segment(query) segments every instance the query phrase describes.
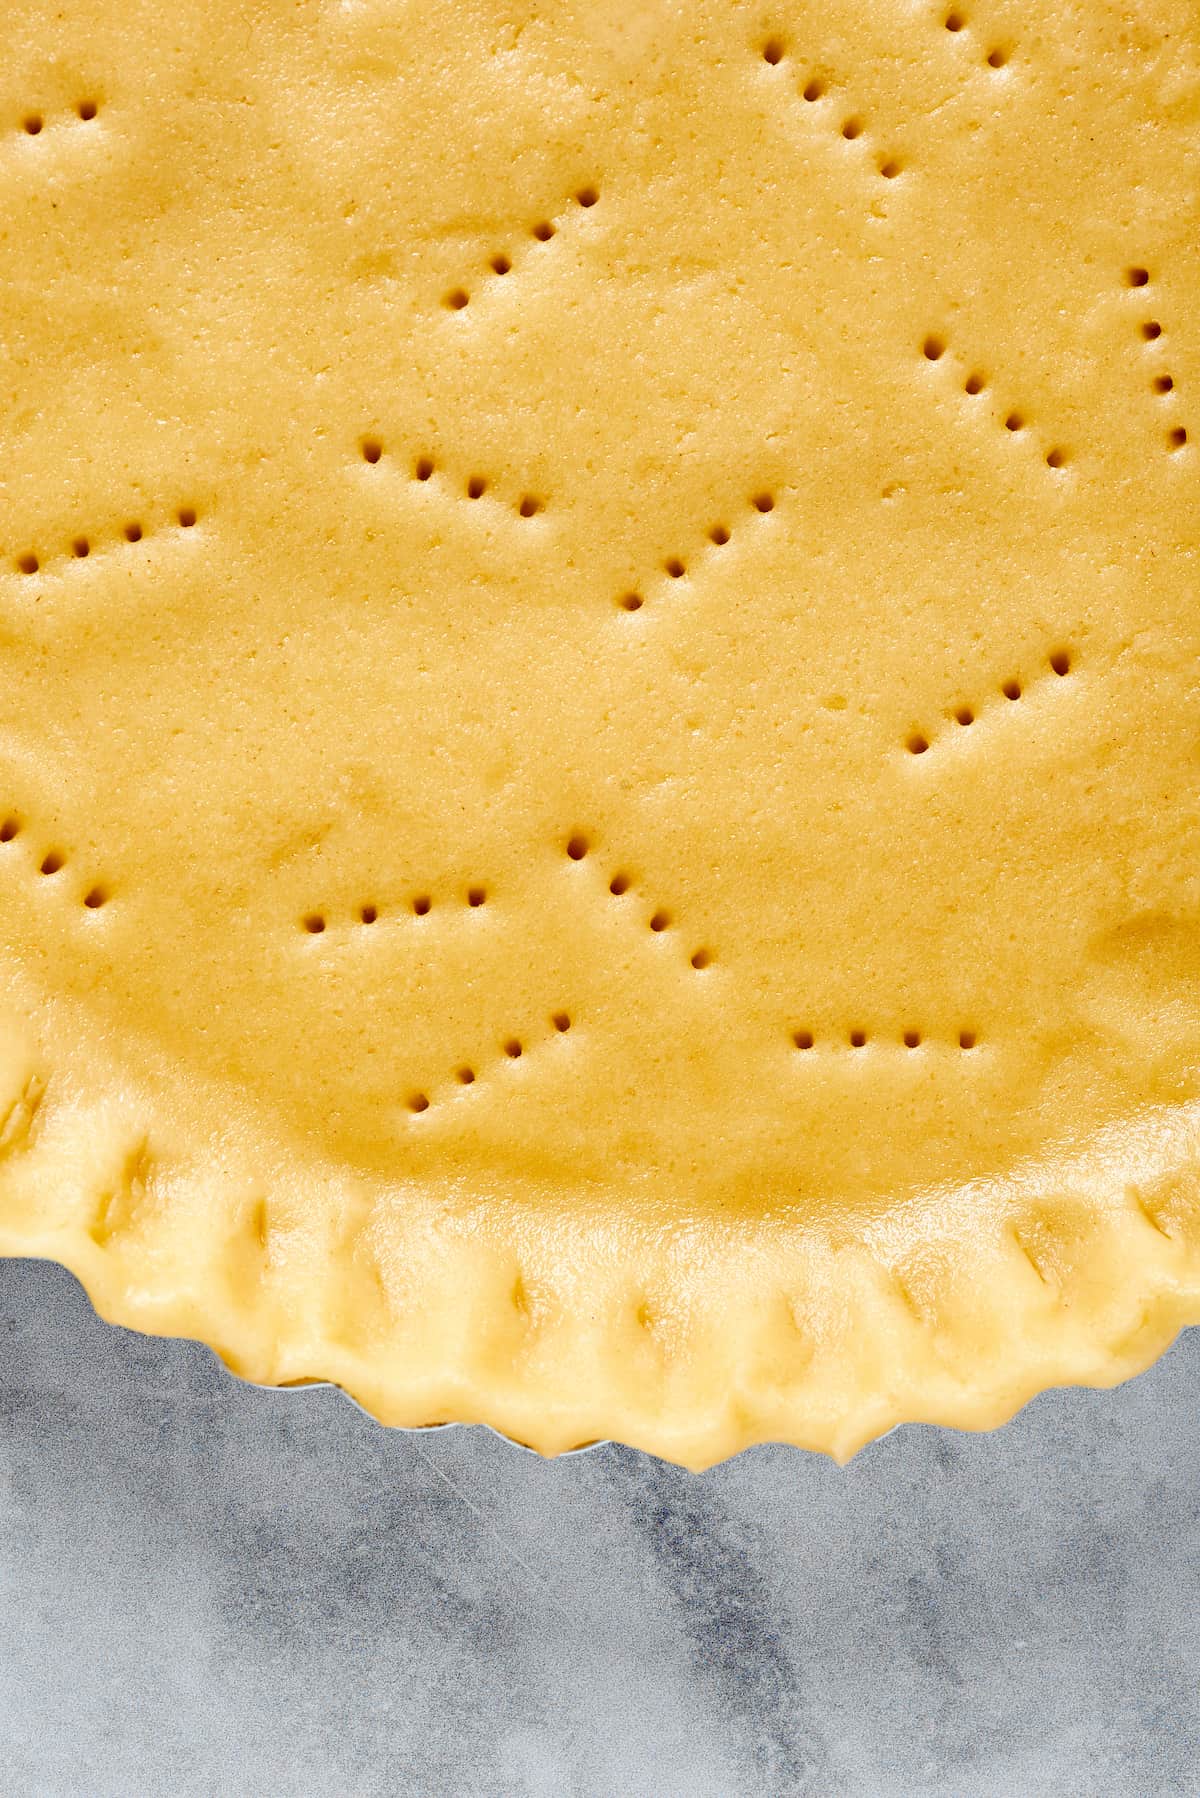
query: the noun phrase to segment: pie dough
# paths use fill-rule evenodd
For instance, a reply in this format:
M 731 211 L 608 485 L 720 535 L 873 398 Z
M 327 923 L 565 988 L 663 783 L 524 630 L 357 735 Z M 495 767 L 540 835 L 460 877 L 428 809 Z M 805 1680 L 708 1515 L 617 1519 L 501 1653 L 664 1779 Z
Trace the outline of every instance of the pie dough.
M 64 1261 L 110 1320 L 207 1341 L 238 1374 L 267 1383 L 335 1380 L 388 1424 L 481 1420 L 547 1453 L 609 1435 L 698 1467 L 766 1438 L 846 1455 L 899 1420 L 992 1426 L 1051 1382 L 1111 1383 L 1146 1365 L 1200 1309 L 1200 307 L 1200 25 L 1194 1 L 788 0 L 8 0 L 0 30 L 0 907 L 0 1251 Z

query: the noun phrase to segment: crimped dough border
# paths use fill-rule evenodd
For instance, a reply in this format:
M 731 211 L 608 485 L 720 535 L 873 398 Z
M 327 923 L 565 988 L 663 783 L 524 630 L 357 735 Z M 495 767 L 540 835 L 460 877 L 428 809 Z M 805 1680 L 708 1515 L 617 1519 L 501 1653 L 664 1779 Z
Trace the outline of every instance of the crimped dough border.
M 11 1039 L 0 1144 L 0 1254 L 52 1258 L 77 1275 L 102 1319 L 147 1333 L 202 1341 L 240 1377 L 267 1387 L 329 1381 L 390 1427 L 479 1422 L 547 1456 L 611 1438 L 700 1471 L 758 1442 L 787 1442 L 844 1460 L 897 1424 L 917 1421 L 980 1431 L 1000 1425 L 1038 1392 L 1055 1385 L 1111 1386 L 1147 1367 L 1186 1324 L 1200 1322 L 1200 1105 L 1153 1112 L 1078 1153 L 893 1208 L 856 1233 L 774 1219 L 656 1223 L 622 1216 L 538 1215 L 503 1206 L 434 1216 L 415 1195 L 350 1192 L 332 1170 L 294 1168 L 288 1181 L 246 1165 L 243 1147 L 211 1135 L 200 1152 L 163 1126 L 156 1140 L 130 1121 L 145 1114 L 126 1081 L 114 1092 L 81 1091 L 77 1073 L 96 1059 L 76 1044 L 52 1083 L 27 1041 Z

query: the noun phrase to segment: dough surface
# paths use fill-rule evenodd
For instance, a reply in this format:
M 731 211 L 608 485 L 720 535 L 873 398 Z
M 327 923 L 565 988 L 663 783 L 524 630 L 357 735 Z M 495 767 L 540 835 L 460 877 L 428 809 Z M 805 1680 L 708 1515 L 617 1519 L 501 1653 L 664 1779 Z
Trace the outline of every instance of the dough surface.
M 899 1418 L 989 1424 L 1051 1380 L 1121 1378 L 1200 1313 L 1200 731 L 1200 487 L 1200 26 L 1192 0 L 985 3 L 534 0 L 11 0 L 0 28 L 0 908 L 0 1250 L 64 1259 L 116 1321 L 199 1336 L 254 1380 L 336 1379 L 390 1423 L 483 1419 L 547 1451 L 611 1433 L 697 1465 L 772 1435 L 845 1454 Z

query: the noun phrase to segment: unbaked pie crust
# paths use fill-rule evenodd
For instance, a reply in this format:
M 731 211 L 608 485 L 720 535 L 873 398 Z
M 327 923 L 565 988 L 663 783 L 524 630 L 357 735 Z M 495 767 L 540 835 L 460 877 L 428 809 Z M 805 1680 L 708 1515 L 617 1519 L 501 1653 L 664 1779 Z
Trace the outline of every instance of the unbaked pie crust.
M 610 1436 L 696 1466 L 776 1438 L 845 1456 L 899 1420 L 988 1427 L 1052 1382 L 1112 1383 L 1145 1366 L 1200 1309 L 1200 528 L 1199 21 L 1193 0 L 979 2 L 506 0 L 16 0 L 0 25 L 0 907 L 0 1251 L 65 1262 L 110 1320 L 208 1342 L 238 1374 L 269 1383 L 332 1379 L 391 1425 L 481 1420 L 547 1453 Z

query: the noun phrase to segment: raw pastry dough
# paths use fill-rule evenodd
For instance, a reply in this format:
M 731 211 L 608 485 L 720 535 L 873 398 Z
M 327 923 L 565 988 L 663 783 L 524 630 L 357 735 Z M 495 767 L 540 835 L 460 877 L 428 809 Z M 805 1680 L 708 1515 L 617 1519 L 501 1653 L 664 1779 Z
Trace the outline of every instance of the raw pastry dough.
M 9 0 L 0 58 L 0 815 L 0 1249 L 67 1262 L 111 1319 L 202 1339 L 256 1381 L 337 1380 L 388 1423 L 481 1419 L 548 1452 L 609 1434 L 697 1466 L 769 1437 L 845 1454 L 898 1419 L 989 1425 L 1051 1381 L 1110 1382 L 1145 1364 L 1200 1307 L 1200 752 L 1197 748 L 1200 28 L 1193 0 L 972 0 L 951 10 L 902 0 L 288 0 Z

